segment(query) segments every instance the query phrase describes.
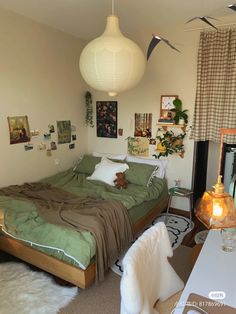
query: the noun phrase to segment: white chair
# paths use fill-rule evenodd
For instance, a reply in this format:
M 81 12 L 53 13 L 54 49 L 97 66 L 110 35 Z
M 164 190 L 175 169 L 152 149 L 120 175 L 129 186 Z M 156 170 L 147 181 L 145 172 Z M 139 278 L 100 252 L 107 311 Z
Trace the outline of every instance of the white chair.
M 167 257 L 170 257 L 174 254 L 170 244 L 167 228 L 163 222 L 160 222 L 155 225 L 144 232 L 134 243 L 127 252 L 123 260 L 123 274 L 120 285 L 121 299 L 121 314 L 146 314 L 159 313 L 153 308 L 157 300 L 164 301 L 184 287 L 184 283 L 183 282 L 176 273 L 168 261 Z

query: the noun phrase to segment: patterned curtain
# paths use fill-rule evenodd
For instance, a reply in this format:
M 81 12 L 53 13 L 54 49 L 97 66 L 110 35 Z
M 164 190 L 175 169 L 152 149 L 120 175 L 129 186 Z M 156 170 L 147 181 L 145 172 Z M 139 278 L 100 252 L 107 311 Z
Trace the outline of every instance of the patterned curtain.
M 205 141 L 210 140 L 214 142 L 220 142 L 220 128 L 236 128 L 236 27 L 229 29 L 223 29 L 216 31 L 201 32 L 198 54 L 197 85 L 195 108 L 193 122 L 193 128 L 190 137 L 196 141 Z M 230 144 L 236 143 L 236 137 L 231 135 L 224 137 L 224 142 Z

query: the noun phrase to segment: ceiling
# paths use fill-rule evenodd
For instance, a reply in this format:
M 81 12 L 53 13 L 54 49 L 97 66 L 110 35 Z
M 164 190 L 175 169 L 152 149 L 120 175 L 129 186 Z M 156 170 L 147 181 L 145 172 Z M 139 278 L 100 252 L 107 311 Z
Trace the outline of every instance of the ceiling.
M 226 17 L 230 15 L 235 18 L 236 23 L 236 12 L 227 7 L 228 4 L 234 3 L 234 0 L 114 0 L 114 13 L 120 17 L 121 30 L 127 34 L 142 31 L 146 29 L 155 33 L 157 29 L 166 25 L 171 26 L 183 24 L 192 17 L 199 16 L 211 16 L 217 18 L 222 18 L 221 21 Z M 0 7 L 16 12 L 37 21 L 48 25 L 74 35 L 82 39 L 89 40 L 98 36 L 103 32 L 105 25 L 105 20 L 108 15 L 112 13 L 112 0 L 0 0 Z M 194 27 L 201 27 L 203 22 L 199 20 L 191 23 Z

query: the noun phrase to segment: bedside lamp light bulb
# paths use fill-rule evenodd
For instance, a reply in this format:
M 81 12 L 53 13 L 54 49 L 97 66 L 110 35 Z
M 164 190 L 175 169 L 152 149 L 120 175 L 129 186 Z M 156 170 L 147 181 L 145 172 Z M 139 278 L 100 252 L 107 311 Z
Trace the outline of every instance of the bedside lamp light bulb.
M 213 204 L 213 216 L 217 217 L 221 217 L 223 213 L 223 211 L 222 207 L 218 204 Z

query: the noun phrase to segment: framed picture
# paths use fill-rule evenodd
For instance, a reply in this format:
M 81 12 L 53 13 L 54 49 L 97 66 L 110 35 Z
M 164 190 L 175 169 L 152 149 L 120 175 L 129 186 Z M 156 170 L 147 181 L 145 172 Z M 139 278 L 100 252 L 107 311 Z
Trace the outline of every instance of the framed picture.
M 58 144 L 70 143 L 71 141 L 71 122 L 70 120 L 66 120 L 64 121 L 57 121 L 57 125 L 58 139 Z
M 96 103 L 96 107 L 97 127 L 97 137 L 116 138 L 117 138 L 117 101 L 97 101 Z
M 152 134 L 151 132 L 152 128 L 152 114 L 150 113 L 135 113 L 135 129 L 134 136 L 137 137 L 146 137 L 151 138 Z
M 166 119 L 164 118 L 168 118 L 172 119 L 172 112 L 170 110 L 175 108 L 173 102 L 179 96 L 175 95 L 163 95 L 161 96 L 160 107 L 160 117 Z
M 28 142 L 30 141 L 30 133 L 28 121 L 28 117 L 26 116 L 15 116 L 13 117 L 8 117 L 8 121 L 10 137 L 10 144 L 15 144 L 19 143 Z

